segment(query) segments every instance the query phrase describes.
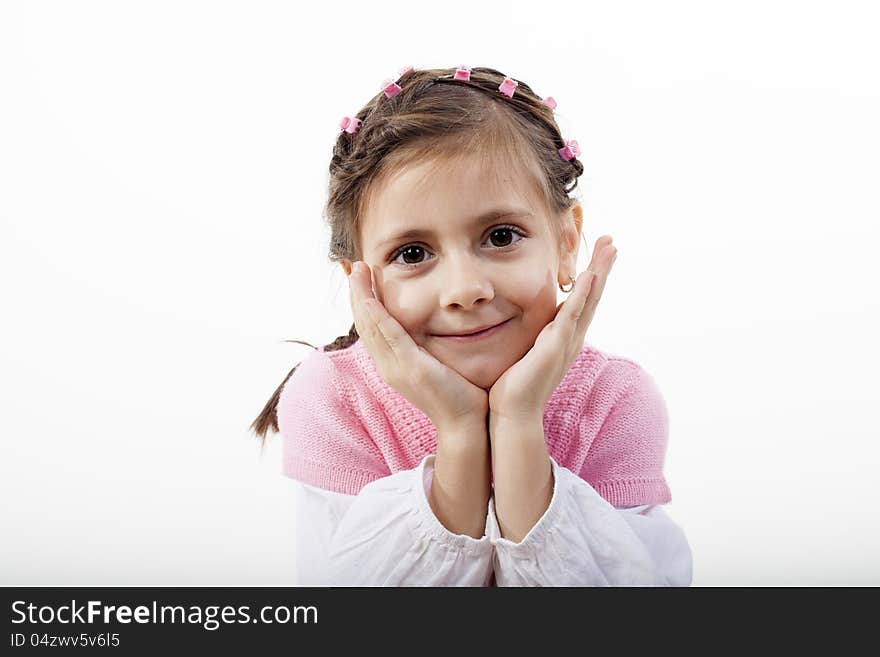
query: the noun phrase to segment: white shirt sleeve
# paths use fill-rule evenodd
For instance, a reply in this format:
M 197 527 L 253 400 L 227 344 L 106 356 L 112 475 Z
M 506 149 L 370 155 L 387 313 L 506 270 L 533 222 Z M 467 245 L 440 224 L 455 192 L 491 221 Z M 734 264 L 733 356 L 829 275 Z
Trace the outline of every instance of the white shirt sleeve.
M 432 480 L 434 456 L 429 454 L 416 469 L 402 471 L 368 484 L 355 496 L 332 492 L 294 481 L 296 500 L 296 541 L 297 581 L 298 585 L 337 586 L 488 586 L 494 577 L 498 586 L 614 586 L 637 585 L 688 586 L 692 582 L 691 554 L 683 532 L 658 505 L 615 509 L 584 480 L 551 459 L 555 488 L 549 508 L 519 544 L 501 537 L 492 498 L 487 509 L 486 535 L 479 539 L 449 532 L 434 515 L 427 498 Z
M 490 499 L 486 532 L 495 548 L 494 570 L 497 586 L 690 586 L 692 579 L 692 556 L 684 533 L 658 504 L 616 509 L 599 495 L 593 487 L 551 458 L 555 489 L 548 509 L 520 543 L 516 543 L 501 537 L 494 506 L 494 499 Z
M 434 456 L 429 454 L 415 469 L 401 471 L 374 481 L 363 487 L 358 495 L 347 495 L 296 482 L 296 567 L 298 584 L 324 586 L 488 586 L 492 578 L 493 547 L 487 535 L 479 539 L 450 532 L 437 519 L 428 503 Z

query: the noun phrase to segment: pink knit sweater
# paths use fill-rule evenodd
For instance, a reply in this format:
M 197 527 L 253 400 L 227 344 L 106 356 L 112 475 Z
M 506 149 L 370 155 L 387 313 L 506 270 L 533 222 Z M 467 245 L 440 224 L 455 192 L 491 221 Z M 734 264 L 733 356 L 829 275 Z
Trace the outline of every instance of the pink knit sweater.
M 437 430 L 425 414 L 383 381 L 361 340 L 343 350 L 313 352 L 305 358 L 283 388 L 276 411 L 282 440 L 283 473 L 291 478 L 326 490 L 355 495 L 370 481 L 418 466 L 425 455 L 436 453 Z M 634 361 L 604 354 L 586 343 L 546 405 L 542 421 L 550 457 L 589 483 L 606 500 L 616 507 L 670 503 L 671 494 L 662 471 L 668 438 L 668 416 L 664 400 L 652 377 Z

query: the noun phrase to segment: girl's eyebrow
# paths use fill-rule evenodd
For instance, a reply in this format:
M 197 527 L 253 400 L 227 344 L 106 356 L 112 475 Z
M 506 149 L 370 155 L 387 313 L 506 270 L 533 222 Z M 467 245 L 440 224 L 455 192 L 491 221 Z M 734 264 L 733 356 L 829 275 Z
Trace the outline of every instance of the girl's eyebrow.
M 511 208 L 496 208 L 483 213 L 473 218 L 472 223 L 476 226 L 482 226 L 498 219 L 511 217 L 532 218 L 532 213 L 526 210 Z M 411 228 L 395 234 L 378 242 L 377 246 L 382 247 L 390 243 L 405 239 L 422 237 L 435 235 L 435 231 L 429 229 Z

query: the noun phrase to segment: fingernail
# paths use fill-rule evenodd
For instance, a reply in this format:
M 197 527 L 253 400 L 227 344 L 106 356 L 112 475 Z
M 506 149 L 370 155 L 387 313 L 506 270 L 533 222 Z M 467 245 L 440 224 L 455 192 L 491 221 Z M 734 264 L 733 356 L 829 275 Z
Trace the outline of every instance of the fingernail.
M 355 274 L 359 274 L 361 270 L 361 264 L 359 261 L 352 264 L 352 273 Z

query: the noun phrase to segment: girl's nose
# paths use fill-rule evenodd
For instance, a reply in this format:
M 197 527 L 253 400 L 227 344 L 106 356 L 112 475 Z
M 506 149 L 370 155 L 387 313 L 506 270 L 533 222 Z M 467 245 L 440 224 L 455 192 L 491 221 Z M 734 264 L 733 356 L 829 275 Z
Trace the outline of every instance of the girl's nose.
M 448 266 L 444 276 L 440 277 L 442 287 L 439 294 L 439 300 L 442 306 L 456 305 L 465 308 L 469 308 L 482 300 L 484 303 L 490 301 L 494 298 L 494 286 L 488 274 L 478 266 L 468 265 L 460 260 Z

